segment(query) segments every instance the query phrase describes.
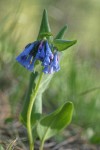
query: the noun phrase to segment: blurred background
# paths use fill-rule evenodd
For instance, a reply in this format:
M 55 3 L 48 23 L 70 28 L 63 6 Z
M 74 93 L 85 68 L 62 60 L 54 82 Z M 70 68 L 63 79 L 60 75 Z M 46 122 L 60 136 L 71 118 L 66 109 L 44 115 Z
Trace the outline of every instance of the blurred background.
M 55 74 L 48 88 L 43 96 L 43 103 L 44 109 L 48 112 L 50 112 L 56 108 L 62 103 L 66 101 L 72 101 L 74 104 L 74 112 L 72 124 L 79 126 L 83 129 L 82 136 L 89 140 L 93 143 L 100 144 L 100 43 L 99 39 L 100 33 L 100 0 L 76 0 L 37 0 L 22 1 L 16 0 L 0 0 L 0 122 L 1 122 L 12 114 L 15 117 L 18 112 L 19 103 L 22 101 L 28 85 L 30 72 L 29 72 L 15 61 L 15 57 L 19 54 L 26 44 L 36 40 L 41 20 L 43 9 L 46 8 L 48 12 L 50 25 L 51 25 L 52 32 L 54 35 L 66 24 L 68 25 L 68 29 L 65 35 L 65 39 L 73 40 L 77 39 L 77 44 L 71 48 L 70 48 L 62 54 L 62 60 L 60 64 L 61 68 L 59 72 Z

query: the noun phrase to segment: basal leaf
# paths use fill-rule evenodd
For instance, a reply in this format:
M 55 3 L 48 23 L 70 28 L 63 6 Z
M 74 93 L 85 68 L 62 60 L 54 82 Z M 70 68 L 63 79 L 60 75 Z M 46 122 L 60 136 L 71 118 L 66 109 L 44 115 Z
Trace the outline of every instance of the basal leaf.
M 53 136 L 63 129 L 64 128 L 68 126 L 71 121 L 73 112 L 73 104 L 70 102 L 68 102 L 66 103 L 59 108 L 57 110 L 41 119 L 38 123 L 37 128 L 37 132 L 39 137 L 42 142 Z
M 63 51 L 75 44 L 76 44 L 77 41 L 76 40 L 70 41 L 58 39 L 55 39 L 53 42 L 54 46 L 59 50 L 57 51 Z

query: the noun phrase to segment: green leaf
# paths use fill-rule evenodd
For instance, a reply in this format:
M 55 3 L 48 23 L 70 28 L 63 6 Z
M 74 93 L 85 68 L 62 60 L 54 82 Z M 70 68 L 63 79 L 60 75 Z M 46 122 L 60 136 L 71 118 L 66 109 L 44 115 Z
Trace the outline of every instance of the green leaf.
M 42 142 L 43 142 L 49 138 L 53 136 L 63 129 L 64 128 L 68 126 L 71 121 L 73 112 L 73 104 L 70 102 L 68 102 L 62 105 L 62 106 L 52 113 L 42 118 L 38 123 L 37 128 L 37 132 L 39 137 Z
M 30 98 L 32 91 L 33 90 L 35 89 L 36 83 L 36 81 L 35 83 L 37 76 L 38 78 L 38 74 L 36 71 L 35 73 L 31 73 L 29 85 L 29 89 L 28 89 L 26 97 L 24 101 L 23 108 L 22 106 L 22 111 L 20 115 L 20 118 L 19 118 L 22 123 L 26 126 L 27 116 L 27 112 L 29 104 Z M 34 113 L 33 111 L 32 114 Z M 31 122 L 33 122 L 32 120 Z
M 56 36 L 55 39 L 62 39 L 67 28 L 67 25 L 65 25 L 59 32 Z
M 38 120 L 40 119 L 42 111 L 42 94 L 46 89 L 47 88 L 50 81 L 53 75 L 46 75 L 44 74 L 40 85 L 39 88 L 36 98 L 34 105 L 32 109 L 31 120 L 31 126 L 33 127 L 37 121 Z M 31 76 L 29 86 L 30 84 L 27 94 L 26 99 L 25 99 L 21 114 L 20 115 L 20 120 L 26 127 L 27 117 L 27 111 L 29 106 L 30 98 L 32 91 L 34 92 L 35 86 L 36 86 L 39 75 L 37 72 L 36 73 L 32 73 Z
M 44 75 L 41 82 L 37 96 L 33 107 L 32 115 L 31 119 L 32 127 L 32 129 L 33 127 L 32 132 L 33 135 L 34 141 L 37 136 L 38 138 L 36 127 L 37 124 L 36 124 L 38 120 L 43 116 L 41 114 L 42 110 L 42 106 L 41 108 L 42 104 L 42 94 L 46 89 L 48 86 L 49 82 L 50 82 L 53 75 L 48 75 L 44 74 Z
M 44 33 L 47 38 L 48 40 L 48 37 L 49 39 L 48 34 L 50 37 L 51 31 L 48 19 L 48 15 L 46 10 L 44 10 L 42 19 L 40 28 L 38 36 L 38 39 L 40 39 L 44 37 Z
M 53 75 L 46 75 L 44 74 L 42 78 L 42 80 L 39 87 L 35 102 L 33 106 L 31 117 L 31 121 L 32 127 L 34 126 L 37 121 L 41 118 L 42 108 L 42 95 L 44 91 L 45 91 L 48 86 L 49 82 L 50 82 Z M 37 79 L 38 81 L 38 76 Z
M 75 44 L 76 44 L 77 41 L 76 40 L 70 41 L 58 39 L 55 39 L 53 42 L 54 46 L 59 50 L 57 51 L 63 51 Z

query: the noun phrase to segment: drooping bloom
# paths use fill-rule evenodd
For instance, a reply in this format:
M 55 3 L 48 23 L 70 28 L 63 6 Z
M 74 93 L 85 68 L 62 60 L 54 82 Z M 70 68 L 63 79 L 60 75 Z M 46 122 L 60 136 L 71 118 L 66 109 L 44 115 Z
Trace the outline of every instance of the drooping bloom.
M 55 51 L 54 56 L 49 65 L 45 65 L 43 72 L 46 74 L 51 74 L 55 72 L 58 72 L 60 69 L 59 62 L 58 53 L 56 52 Z
M 34 48 L 38 43 L 36 42 L 32 43 L 31 43 L 26 46 L 23 51 L 16 59 L 19 63 L 27 69 L 31 71 L 33 71 L 35 61 L 36 61 L 35 57 L 33 56 Z
M 48 42 L 46 42 L 45 47 L 46 51 L 45 52 L 45 57 L 42 64 L 44 66 L 46 66 L 50 64 L 52 59 L 53 59 L 53 53 L 52 53 L 49 45 Z
M 42 63 L 41 64 L 44 68 L 43 67 L 43 72 L 46 74 L 51 74 L 55 72 L 59 71 L 60 67 L 59 66 L 59 61 L 57 52 L 55 52 L 53 53 L 51 49 L 53 48 L 53 46 L 51 47 L 48 42 L 47 40 L 44 40 L 40 41 L 36 41 L 27 45 L 24 49 L 23 51 L 16 59 L 19 63 L 27 69 L 32 72 L 34 70 L 34 66 L 37 59 L 38 60 Z

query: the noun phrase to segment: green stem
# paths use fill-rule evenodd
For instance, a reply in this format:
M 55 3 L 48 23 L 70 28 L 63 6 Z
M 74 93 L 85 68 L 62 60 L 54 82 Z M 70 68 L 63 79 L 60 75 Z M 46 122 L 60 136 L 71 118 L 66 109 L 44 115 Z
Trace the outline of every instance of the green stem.
M 43 150 L 44 142 L 43 140 L 40 145 L 40 149 L 38 150 Z
M 29 141 L 30 146 L 30 150 L 34 150 L 34 144 L 32 134 L 31 120 L 31 114 L 34 102 L 37 95 L 40 83 L 42 79 L 43 73 L 41 73 L 37 83 L 34 91 L 33 90 L 30 98 L 30 100 L 29 105 L 27 113 L 27 129 Z

